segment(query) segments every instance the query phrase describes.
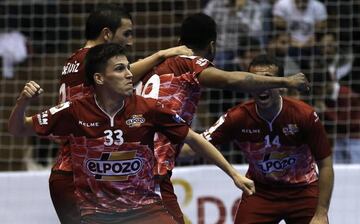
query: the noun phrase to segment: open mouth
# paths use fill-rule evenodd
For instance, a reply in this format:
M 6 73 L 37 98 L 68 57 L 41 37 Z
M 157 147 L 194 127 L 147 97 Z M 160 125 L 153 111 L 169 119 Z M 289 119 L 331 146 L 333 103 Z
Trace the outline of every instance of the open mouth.
M 270 95 L 266 94 L 261 94 L 257 97 L 262 101 L 269 99 Z

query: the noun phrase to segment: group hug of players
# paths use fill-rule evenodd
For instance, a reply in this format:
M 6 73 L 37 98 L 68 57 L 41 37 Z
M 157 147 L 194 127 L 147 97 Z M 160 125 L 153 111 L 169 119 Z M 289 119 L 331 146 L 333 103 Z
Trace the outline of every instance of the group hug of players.
M 205 14 L 198 13 L 188 17 L 182 22 L 179 39 L 180 46 L 160 51 L 135 63 L 129 64 L 126 53 L 133 43 L 133 25 L 131 16 L 120 6 L 111 4 L 99 6 L 86 20 L 86 44 L 67 59 L 59 80 L 60 84 L 59 105 L 30 116 L 25 116 L 26 107 L 44 91 L 34 80 L 26 83 L 9 118 L 9 132 L 17 136 L 40 136 L 49 138 L 60 143 L 60 150 L 49 179 L 51 198 L 61 224 L 72 224 L 85 223 L 89 224 L 140 223 L 144 224 L 173 223 L 186 223 L 170 181 L 172 169 L 184 143 L 223 170 L 243 192 L 234 223 L 277 223 L 284 219 L 288 223 L 328 223 L 328 212 L 333 185 L 332 153 L 322 124 L 313 108 L 299 100 L 281 96 L 279 88 L 293 88 L 303 91 L 308 90 L 309 84 L 303 73 L 283 77 L 283 67 L 276 59 L 266 54 L 255 57 L 246 72 L 240 71 L 229 72 L 216 68 L 212 63 L 215 54 L 216 26 L 214 20 Z M 252 93 L 253 100 L 234 107 L 221 116 L 216 123 L 201 135 L 194 132 L 190 128 L 202 90 L 207 87 Z M 232 141 L 244 154 L 250 166 L 245 177 L 232 167 L 214 146 Z M 160 194 L 154 191 L 157 184 L 160 188 Z

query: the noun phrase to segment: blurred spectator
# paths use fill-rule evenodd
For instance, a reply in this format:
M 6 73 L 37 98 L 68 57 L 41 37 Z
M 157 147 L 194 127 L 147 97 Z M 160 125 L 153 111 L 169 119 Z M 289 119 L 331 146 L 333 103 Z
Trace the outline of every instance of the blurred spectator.
M 250 37 L 259 39 L 260 43 L 264 45 L 266 38 L 265 34 L 266 32 L 265 28 L 269 28 L 266 24 L 266 20 L 265 16 L 271 7 L 266 0 L 210 0 L 204 9 L 204 13 L 212 17 L 216 21 L 218 33 L 217 42 L 217 52 L 214 63 L 220 68 L 227 70 L 235 70 L 237 65 L 235 60 L 240 46 L 239 41 Z
M 286 76 L 300 72 L 301 72 L 299 65 L 290 57 L 288 56 L 288 52 L 290 41 L 290 36 L 284 33 L 278 33 L 273 36 L 269 41 L 269 43 L 267 47 L 267 53 L 275 57 L 283 64 L 284 70 L 284 75 Z M 296 98 L 300 98 L 300 94 L 297 90 L 291 89 L 284 89 L 283 92 L 285 94 Z
M 2 73 L 3 77 L 8 78 L 13 78 L 14 74 L 13 66 L 17 63 L 19 63 L 23 61 L 27 58 L 28 54 L 27 49 L 27 44 L 26 37 L 21 33 L 17 31 L 11 31 L 13 32 L 4 33 L 0 33 L 0 56 L 2 59 Z
M 316 63 L 317 66 L 322 66 L 323 70 L 319 69 L 314 76 L 314 80 L 318 83 L 324 85 L 318 85 L 316 89 L 315 94 L 319 96 L 315 103 L 319 111 L 324 111 L 325 119 L 327 126 L 328 132 L 333 138 L 334 161 L 337 163 L 360 163 L 360 95 L 352 91 L 351 87 L 344 85 L 341 79 L 352 71 L 353 63 L 352 54 L 344 54 L 337 46 L 338 44 L 335 33 L 327 33 L 320 38 L 320 52 L 321 54 Z
M 277 31 L 285 31 L 290 34 L 290 38 L 289 55 L 294 58 L 300 66 L 301 70 L 305 71 L 310 69 L 312 60 L 315 53 L 316 34 L 322 31 L 326 27 L 327 11 L 324 4 L 317 0 L 278 0 L 273 7 L 273 20 L 274 26 Z
M 333 130 L 335 131 L 334 146 L 334 161 L 337 163 L 360 163 L 360 94 L 353 92 L 349 87 L 340 85 L 335 81 L 328 84 L 327 92 L 329 96 L 326 100 L 326 105 L 325 118 L 331 122 L 334 126 Z
M 238 52 L 239 54 L 238 70 L 245 71 L 247 71 L 251 61 L 257 56 L 262 53 L 262 48 L 261 43 L 258 39 L 254 38 L 250 38 L 240 43 L 242 49 Z

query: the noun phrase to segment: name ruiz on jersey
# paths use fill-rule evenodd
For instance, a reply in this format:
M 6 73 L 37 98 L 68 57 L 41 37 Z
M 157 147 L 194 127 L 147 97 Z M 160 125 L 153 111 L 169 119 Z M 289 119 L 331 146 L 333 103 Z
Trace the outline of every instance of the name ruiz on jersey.
M 99 159 L 90 159 L 86 161 L 86 167 L 89 172 L 95 176 L 95 179 L 103 181 L 123 181 L 128 180 L 129 176 L 133 176 L 140 172 L 143 166 L 143 162 L 141 158 L 135 157 L 137 151 L 130 151 L 126 152 L 103 152 Z
M 76 61 L 73 63 L 68 63 L 64 66 L 63 67 L 62 75 L 66 75 L 70 73 L 77 73 L 79 70 L 78 69 L 80 65 L 80 63 Z

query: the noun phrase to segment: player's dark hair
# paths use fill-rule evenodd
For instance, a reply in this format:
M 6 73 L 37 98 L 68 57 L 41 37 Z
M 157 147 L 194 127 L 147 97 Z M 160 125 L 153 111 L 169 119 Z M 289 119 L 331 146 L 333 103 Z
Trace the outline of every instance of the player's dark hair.
M 93 85 L 95 84 L 94 79 L 93 77 L 95 73 L 100 73 L 105 71 L 109 59 L 110 59 L 115 56 L 119 56 L 126 55 L 125 52 L 126 52 L 124 47 L 118 44 L 114 43 L 106 43 L 104 44 L 100 44 L 93 47 L 89 49 L 89 50 L 85 57 L 85 84 L 88 85 Z
M 284 76 L 284 69 L 282 63 L 272 56 L 267 54 L 260 54 L 253 59 L 249 66 L 248 70 L 250 70 L 251 67 L 258 66 L 269 66 L 273 65 L 277 67 L 278 69 L 277 76 L 282 77 Z
M 86 24 L 85 32 L 85 36 L 87 40 L 93 40 L 97 38 L 100 34 L 103 29 L 107 27 L 115 34 L 117 28 L 121 26 L 121 19 L 128 19 L 132 21 L 132 18 L 128 11 L 124 9 L 121 5 L 117 4 L 100 4 L 96 9 L 96 10 L 91 13 L 87 19 Z
M 190 16 L 185 19 L 182 23 L 180 33 L 180 42 L 190 48 L 195 49 L 202 50 L 212 41 L 216 41 L 217 36 L 216 25 L 215 21 L 209 16 L 203 13 L 198 13 Z

